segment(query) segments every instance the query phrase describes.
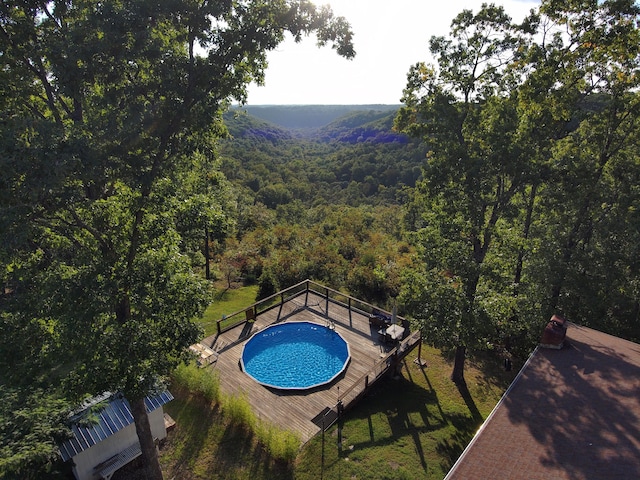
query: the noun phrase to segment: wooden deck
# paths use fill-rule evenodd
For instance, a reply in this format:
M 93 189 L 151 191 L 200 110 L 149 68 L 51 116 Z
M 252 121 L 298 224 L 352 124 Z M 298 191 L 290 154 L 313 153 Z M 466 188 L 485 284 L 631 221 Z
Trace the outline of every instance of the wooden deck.
M 244 393 L 258 417 L 286 429 L 296 432 L 304 443 L 320 432 L 325 414 L 325 425 L 335 421 L 338 399 L 348 409 L 363 392 L 365 383 L 371 384 L 389 369 L 396 351 L 407 353 L 415 346 L 415 335 L 405 340 L 399 350 L 380 343 L 377 330 L 370 327 L 367 315 L 328 301 L 320 295 L 311 292 L 291 299 L 279 306 L 258 315 L 253 323 L 247 322 L 221 334 L 210 337 L 201 342 L 218 352 L 218 359 L 212 367 L 218 371 L 222 390 L 228 394 Z M 351 360 L 345 372 L 330 384 L 307 391 L 283 390 L 272 389 L 262 386 L 242 371 L 240 364 L 240 358 L 244 344 L 252 334 L 278 321 L 282 322 L 307 321 L 325 325 L 332 321 L 336 331 L 349 343 Z

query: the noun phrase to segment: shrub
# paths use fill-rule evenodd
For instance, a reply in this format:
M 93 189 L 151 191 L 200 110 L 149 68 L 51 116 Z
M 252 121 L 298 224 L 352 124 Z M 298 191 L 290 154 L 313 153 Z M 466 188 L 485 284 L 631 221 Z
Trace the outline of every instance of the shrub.
M 175 369 L 172 376 L 173 383 L 178 386 L 187 390 L 192 394 L 199 395 L 211 403 L 219 402 L 220 398 L 220 392 L 219 381 L 216 374 L 209 368 L 199 368 L 193 363 L 182 364 Z
M 299 437 L 294 433 L 290 431 L 282 429 L 262 420 L 258 419 L 252 410 L 250 404 L 244 394 L 225 397 L 223 403 L 223 411 L 228 415 L 232 422 L 244 426 L 254 432 L 258 441 L 263 445 L 265 449 L 274 459 L 285 462 L 292 462 L 296 457 L 301 444 Z
M 250 429 L 255 431 L 257 424 L 257 418 L 252 410 L 251 406 L 245 395 L 242 394 L 238 395 L 224 396 L 222 407 L 226 415 L 228 415 L 232 422 L 238 424 L 243 425 Z

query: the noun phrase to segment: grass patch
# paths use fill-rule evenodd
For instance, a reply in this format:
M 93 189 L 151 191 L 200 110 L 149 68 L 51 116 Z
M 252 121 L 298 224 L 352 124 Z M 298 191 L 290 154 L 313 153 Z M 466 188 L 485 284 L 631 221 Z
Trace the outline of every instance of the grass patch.
M 204 330 L 205 337 L 215 334 L 217 331 L 217 321 L 221 319 L 223 315 L 229 315 L 244 309 L 255 303 L 258 291 L 258 285 L 249 286 L 229 289 L 222 287 L 215 290 L 212 301 L 204 313 L 202 318 L 197 321 Z
M 277 427 L 264 424 L 255 416 L 244 397 L 223 395 L 219 403 L 210 403 L 201 394 L 195 395 L 180 387 L 171 387 L 176 399 L 164 407 L 178 424 L 161 451 L 161 462 L 166 478 L 187 479 L 315 480 L 350 479 L 442 479 L 495 405 L 517 372 L 505 372 L 495 358 L 468 361 L 465 375 L 468 388 L 460 389 L 449 380 L 452 364 L 438 350 L 423 346 L 422 357 L 429 363 L 425 369 L 410 361 L 416 356 L 409 356 L 401 377 L 383 379 L 341 421 L 322 436 L 316 436 L 300 450 L 296 436 Z
M 413 363 L 409 357 L 401 378 L 383 380 L 337 425 L 325 433 L 324 442 L 321 434 L 308 443 L 297 458 L 294 477 L 298 480 L 322 478 L 326 480 L 352 478 L 365 479 L 442 479 L 456 460 L 486 417 L 491 411 L 516 373 L 508 373 L 492 368 L 488 374 L 484 373 L 491 363 L 468 362 L 466 371 L 467 391 L 460 389 L 449 380 L 452 365 L 436 350 L 423 346 L 423 355 L 429 366 L 424 369 Z
M 293 478 L 293 461 L 299 450 L 300 442 L 296 435 L 264 422 L 256 417 L 245 397 L 220 395 L 218 377 L 209 369 L 198 368 L 192 364 L 179 366 L 172 375 L 171 389 L 175 399 L 164 407 L 176 422 L 175 430 L 169 435 L 160 452 L 160 462 L 166 478 L 193 480 L 200 479 L 245 479 L 249 480 L 288 479 Z

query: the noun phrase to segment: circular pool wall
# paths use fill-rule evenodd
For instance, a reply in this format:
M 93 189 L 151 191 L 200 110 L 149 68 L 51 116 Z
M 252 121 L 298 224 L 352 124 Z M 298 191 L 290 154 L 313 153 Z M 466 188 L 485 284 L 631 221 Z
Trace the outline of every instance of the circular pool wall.
M 332 382 L 339 375 L 345 370 L 350 359 L 349 344 L 333 329 L 310 322 L 291 322 L 271 326 L 253 335 L 245 344 L 241 358 L 242 369 L 257 382 L 268 387 L 283 389 L 309 389 Z

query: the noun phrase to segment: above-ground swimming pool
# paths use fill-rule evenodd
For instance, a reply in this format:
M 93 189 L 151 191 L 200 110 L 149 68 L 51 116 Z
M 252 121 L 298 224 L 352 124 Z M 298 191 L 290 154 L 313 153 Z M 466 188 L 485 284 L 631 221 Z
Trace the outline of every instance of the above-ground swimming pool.
M 243 349 L 241 360 L 243 370 L 256 381 L 266 386 L 281 389 L 308 389 L 329 383 L 345 370 L 350 358 L 348 343 L 333 329 L 310 322 L 290 322 L 271 326 L 256 334 L 248 340 Z

